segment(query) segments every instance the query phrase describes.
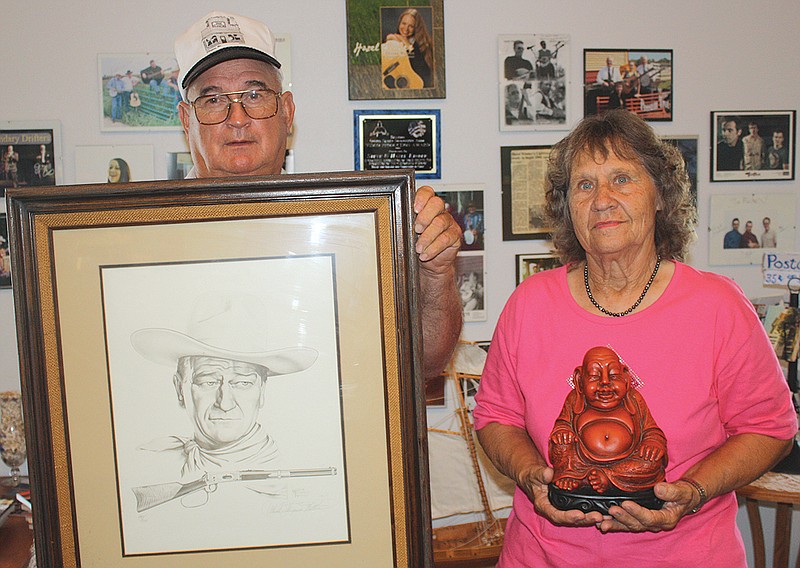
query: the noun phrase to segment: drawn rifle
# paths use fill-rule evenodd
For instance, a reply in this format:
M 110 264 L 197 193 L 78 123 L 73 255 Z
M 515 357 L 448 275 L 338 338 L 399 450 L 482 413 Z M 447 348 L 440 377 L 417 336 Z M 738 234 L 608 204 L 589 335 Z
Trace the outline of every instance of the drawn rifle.
M 173 500 L 203 489 L 209 492 L 215 491 L 219 483 L 305 477 L 333 476 L 337 474 L 336 466 L 328 468 L 277 470 L 247 470 L 232 472 L 206 473 L 197 480 L 183 484 L 176 482 L 142 486 L 132 488 L 137 500 L 137 512 L 142 512 Z

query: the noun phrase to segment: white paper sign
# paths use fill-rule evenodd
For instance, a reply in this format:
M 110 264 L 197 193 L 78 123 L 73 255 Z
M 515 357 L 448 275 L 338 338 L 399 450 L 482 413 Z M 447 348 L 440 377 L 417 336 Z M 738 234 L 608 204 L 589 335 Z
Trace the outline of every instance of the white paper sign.
M 800 253 L 789 253 L 774 252 L 770 253 L 764 253 L 762 261 L 763 284 L 774 286 L 787 286 L 790 280 L 798 280 L 793 284 L 800 284 Z

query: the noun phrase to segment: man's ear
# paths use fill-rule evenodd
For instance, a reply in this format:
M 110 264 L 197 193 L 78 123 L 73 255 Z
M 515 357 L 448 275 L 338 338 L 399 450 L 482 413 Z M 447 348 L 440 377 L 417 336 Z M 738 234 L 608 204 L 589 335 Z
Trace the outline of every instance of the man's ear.
M 178 111 L 180 120 L 185 134 L 188 135 L 189 128 L 190 112 L 191 112 L 189 104 L 181 100 L 178 104 Z
M 179 374 L 173 374 L 173 382 L 176 392 L 178 400 L 180 407 L 185 408 L 185 400 L 182 388 L 183 383 L 182 379 Z

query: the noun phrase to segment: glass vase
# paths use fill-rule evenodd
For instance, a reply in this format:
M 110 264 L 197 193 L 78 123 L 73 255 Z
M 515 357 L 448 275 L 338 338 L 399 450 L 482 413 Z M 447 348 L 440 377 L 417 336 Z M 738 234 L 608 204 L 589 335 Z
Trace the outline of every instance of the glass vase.
M 20 467 L 26 459 L 26 450 L 24 432 L 24 426 L 22 414 L 22 401 L 20 392 L 9 391 L 0 393 L 0 458 L 10 469 L 10 477 L 2 483 L 7 486 L 16 487 L 20 482 Z

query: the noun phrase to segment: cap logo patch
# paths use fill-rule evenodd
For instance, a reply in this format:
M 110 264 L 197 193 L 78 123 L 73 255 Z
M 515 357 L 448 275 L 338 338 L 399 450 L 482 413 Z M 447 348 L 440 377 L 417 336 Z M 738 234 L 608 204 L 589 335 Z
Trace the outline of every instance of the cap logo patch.
M 206 20 L 206 26 L 201 35 L 201 39 L 206 52 L 210 52 L 224 45 L 233 44 L 240 44 L 244 45 L 245 41 L 238 24 L 234 18 L 229 16 L 216 16 Z

